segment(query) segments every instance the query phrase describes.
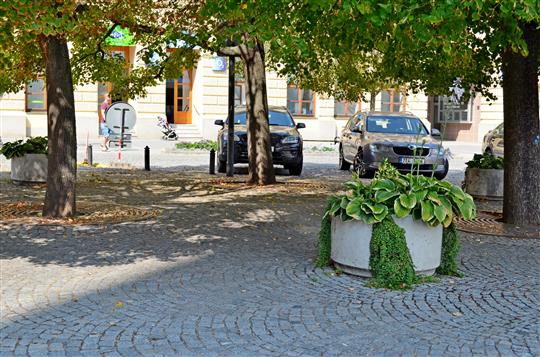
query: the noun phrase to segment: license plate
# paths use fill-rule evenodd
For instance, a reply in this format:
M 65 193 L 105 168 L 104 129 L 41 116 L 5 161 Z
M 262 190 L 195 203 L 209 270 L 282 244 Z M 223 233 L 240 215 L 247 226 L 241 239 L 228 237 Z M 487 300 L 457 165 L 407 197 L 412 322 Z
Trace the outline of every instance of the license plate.
M 409 157 L 400 157 L 399 162 L 403 164 L 424 164 L 424 159 Z

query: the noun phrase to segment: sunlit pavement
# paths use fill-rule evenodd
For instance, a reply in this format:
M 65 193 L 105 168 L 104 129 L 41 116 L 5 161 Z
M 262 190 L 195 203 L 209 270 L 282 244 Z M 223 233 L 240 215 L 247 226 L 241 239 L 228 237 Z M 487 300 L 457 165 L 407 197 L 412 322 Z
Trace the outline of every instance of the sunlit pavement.
M 220 191 L 208 184 L 225 176 L 207 177 L 202 157 L 199 165 L 189 154 L 195 165 L 179 164 L 176 170 L 144 172 L 140 170 L 81 172 L 81 179 L 103 177 L 80 193 L 80 199 L 162 208 L 163 212 L 156 220 L 97 226 L 62 226 L 9 223 L 0 225 L 1 261 L 1 306 L 0 355 L 5 356 L 17 355 L 196 356 L 357 356 L 362 355 L 385 356 L 540 356 L 540 244 L 538 240 L 515 239 L 463 234 L 460 264 L 464 278 L 442 278 L 437 282 L 418 286 L 406 293 L 365 288 L 365 280 L 313 268 L 319 224 L 326 199 L 350 175 L 335 168 L 336 153 L 311 153 L 306 156 L 306 172 L 300 180 L 278 172 L 279 181 L 295 183 L 271 188 L 238 188 Z M 4 202 L 20 197 L 32 198 L 33 188 L 17 188 L 3 180 L 0 184 L 0 196 Z M 452 170 L 449 178 L 458 180 L 463 171 Z M 240 168 L 236 180 L 246 177 Z M 184 153 L 174 153 L 181 163 Z

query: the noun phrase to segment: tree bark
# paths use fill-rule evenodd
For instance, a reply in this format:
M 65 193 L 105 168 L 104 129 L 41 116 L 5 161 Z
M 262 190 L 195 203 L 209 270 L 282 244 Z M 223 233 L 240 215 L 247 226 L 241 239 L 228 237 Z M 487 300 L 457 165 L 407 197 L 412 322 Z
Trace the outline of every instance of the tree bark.
M 538 77 L 540 42 L 540 32 L 535 23 L 522 24 L 523 35 L 528 47 L 529 53 L 527 57 L 508 49 L 503 53 L 504 137 L 504 154 L 505 158 L 504 169 L 504 191 L 503 214 L 504 222 L 518 225 L 531 224 L 540 224 L 540 138 L 538 82 Z
M 370 111 L 375 111 L 376 101 L 376 97 L 378 93 L 379 92 L 373 91 L 371 92 L 370 93 Z
M 76 181 L 76 133 L 73 86 L 68 48 L 65 39 L 54 37 L 48 37 L 42 40 L 42 45 L 46 67 L 47 112 L 48 128 L 48 165 L 47 186 L 43 211 L 43 216 L 50 217 L 69 217 L 74 215 L 76 211 L 75 199 L 76 195 L 75 185 Z
M 268 105 L 265 72 L 265 54 L 263 45 L 256 40 L 255 46 L 251 47 L 244 45 L 240 46 L 241 57 L 244 65 L 244 72 L 246 84 L 246 102 L 247 124 L 248 148 L 248 159 L 249 163 L 248 184 L 266 185 L 276 183 L 273 165 L 271 147 L 271 141 L 268 117 Z

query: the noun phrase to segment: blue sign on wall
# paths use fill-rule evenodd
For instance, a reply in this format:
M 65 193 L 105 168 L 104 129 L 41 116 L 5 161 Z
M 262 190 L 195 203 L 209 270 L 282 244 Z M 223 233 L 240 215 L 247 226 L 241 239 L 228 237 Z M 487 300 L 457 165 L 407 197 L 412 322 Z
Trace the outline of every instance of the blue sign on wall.
M 227 67 L 227 62 L 226 57 L 214 57 L 213 68 L 214 71 L 226 71 Z

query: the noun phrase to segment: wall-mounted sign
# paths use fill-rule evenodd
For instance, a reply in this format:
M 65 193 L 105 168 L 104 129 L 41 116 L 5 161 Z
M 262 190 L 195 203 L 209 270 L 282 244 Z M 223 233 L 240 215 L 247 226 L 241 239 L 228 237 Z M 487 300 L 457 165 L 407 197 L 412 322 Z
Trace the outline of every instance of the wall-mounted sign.
M 214 71 L 226 71 L 227 67 L 227 61 L 225 57 L 214 57 L 213 68 Z

